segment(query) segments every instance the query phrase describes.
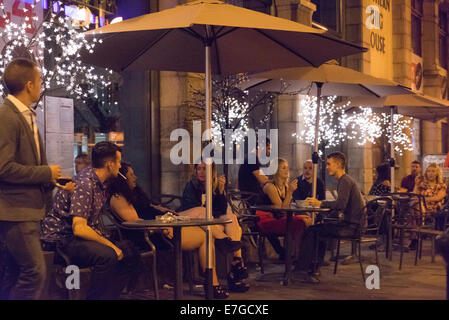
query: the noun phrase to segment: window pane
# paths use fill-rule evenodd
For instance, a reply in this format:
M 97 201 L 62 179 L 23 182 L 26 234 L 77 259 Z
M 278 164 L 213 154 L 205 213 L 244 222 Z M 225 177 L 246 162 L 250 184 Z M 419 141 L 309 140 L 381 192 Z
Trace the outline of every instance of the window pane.
M 448 137 L 448 124 L 446 123 L 442 123 L 441 131 L 442 137 L 442 152 L 446 154 L 449 152 Z
M 421 29 L 421 19 L 415 15 L 412 14 L 412 42 L 413 53 L 419 56 L 422 56 L 422 48 L 421 44 L 422 40 Z
M 421 15 L 422 15 L 423 11 L 423 1 L 421 0 L 412 0 L 411 5 L 412 3 L 412 9 L 414 10 Z
M 440 10 L 439 13 L 439 28 L 444 32 L 448 31 L 447 30 L 447 14 L 444 12 Z
M 440 35 L 439 40 L 439 58 L 440 66 L 446 69 L 447 69 L 447 51 L 446 36 L 442 35 Z
M 313 15 L 312 19 L 320 24 L 325 26 L 330 29 L 332 29 L 338 32 L 340 31 L 338 25 L 339 25 L 340 5 L 340 0 L 329 0 L 325 1 L 313 0 L 312 1 L 316 6 L 316 10 Z

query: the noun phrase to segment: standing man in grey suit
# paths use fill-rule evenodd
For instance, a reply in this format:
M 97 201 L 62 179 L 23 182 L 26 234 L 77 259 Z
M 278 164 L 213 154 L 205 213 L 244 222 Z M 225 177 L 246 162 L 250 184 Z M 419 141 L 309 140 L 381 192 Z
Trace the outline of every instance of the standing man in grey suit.
M 0 288 L 3 298 L 16 299 L 38 299 L 44 285 L 46 274 L 46 268 L 40 241 L 40 220 L 44 217 L 48 186 L 54 184 L 61 174 L 60 166 L 48 166 L 42 141 L 38 132 L 35 111 L 30 107 L 39 101 L 41 92 L 41 76 L 36 66 L 32 61 L 25 59 L 16 59 L 7 66 L 3 76 L 3 80 L 9 94 L 0 108 L 0 237 L 5 244 L 8 258 L 7 275 L 7 281 Z

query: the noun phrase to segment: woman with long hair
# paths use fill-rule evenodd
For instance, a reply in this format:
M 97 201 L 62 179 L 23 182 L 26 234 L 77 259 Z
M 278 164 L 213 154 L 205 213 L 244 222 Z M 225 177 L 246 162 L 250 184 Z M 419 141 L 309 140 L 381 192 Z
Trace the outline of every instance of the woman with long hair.
M 213 192 L 212 205 L 212 213 L 214 218 L 222 218 L 231 220 L 231 223 L 222 226 L 224 233 L 230 237 L 234 242 L 241 242 L 242 231 L 236 216 L 232 211 L 228 205 L 225 190 L 226 179 L 223 175 L 218 178 L 215 162 L 212 165 L 212 188 Z M 203 208 L 205 201 L 206 164 L 202 161 L 194 165 L 194 172 L 190 181 L 186 184 L 182 198 L 182 210 L 192 210 L 196 208 Z M 248 290 L 249 286 L 241 280 L 248 278 L 248 272 L 246 267 L 243 262 L 241 249 L 234 251 L 234 257 L 231 263 L 232 265 L 231 270 L 228 275 L 228 286 L 231 291 L 244 292 Z M 186 215 L 198 218 L 205 218 L 205 210 L 197 211 L 198 215 L 192 213 L 187 211 Z
M 390 193 L 391 188 L 390 167 L 388 164 L 382 164 L 376 167 L 377 174 L 377 178 L 374 183 L 369 192 L 369 195 L 380 196 L 386 195 Z
M 287 160 L 280 158 L 278 160 L 278 169 L 272 179 L 266 182 L 263 188 L 264 196 L 264 204 L 279 206 L 289 206 L 291 202 L 293 193 L 297 188 L 297 179 L 290 181 L 289 168 Z M 271 235 L 285 235 L 286 231 L 286 216 L 274 217 L 272 213 L 260 211 L 255 212 L 259 217 L 259 227 L 264 234 Z M 293 224 L 293 233 L 296 250 L 295 256 L 298 257 L 299 254 L 300 244 L 306 226 L 310 224 L 310 219 L 303 216 L 293 216 L 292 222 Z
M 150 220 L 171 210 L 155 204 L 151 200 L 137 184 L 137 178 L 132 167 L 128 163 L 123 163 L 119 171 L 126 179 L 119 176 L 110 184 L 109 191 L 111 196 L 110 201 L 111 209 L 125 221 Z M 205 231 L 199 227 L 186 227 L 181 229 L 182 237 L 182 250 L 198 250 L 200 267 L 205 270 L 206 265 L 206 240 Z M 212 234 L 216 241 L 216 244 L 225 243 L 222 247 L 226 251 L 230 252 L 240 247 L 229 241 L 225 240 L 227 237 L 218 226 L 212 226 Z M 213 286 L 215 299 L 226 299 L 229 295 L 229 291 L 219 284 L 215 267 L 215 261 L 213 261 Z M 136 232 L 132 231 L 125 235 L 132 240 L 139 242 L 140 245 L 146 245 L 141 240 L 143 237 Z M 181 215 L 198 215 L 198 209 L 195 208 L 178 213 Z M 173 236 L 172 228 L 168 228 L 167 236 L 170 240 Z M 156 245 L 161 243 L 155 238 Z
M 447 186 L 443 181 L 442 172 L 441 168 L 435 163 L 431 163 L 426 169 L 424 176 L 417 176 L 415 180 L 415 186 L 414 193 L 420 194 L 425 197 L 426 209 L 426 213 L 436 213 L 441 206 L 446 195 L 446 190 Z
M 424 196 L 425 202 L 425 206 L 424 210 L 426 216 L 432 215 L 437 221 L 437 227 L 440 229 L 444 228 L 444 216 L 436 216 L 437 212 L 441 207 L 446 196 L 446 191 L 447 187 L 443 180 L 442 170 L 436 163 L 432 163 L 426 168 L 424 176 L 417 176 L 415 179 L 415 185 L 414 192 Z M 416 238 L 411 243 L 412 249 L 416 247 Z

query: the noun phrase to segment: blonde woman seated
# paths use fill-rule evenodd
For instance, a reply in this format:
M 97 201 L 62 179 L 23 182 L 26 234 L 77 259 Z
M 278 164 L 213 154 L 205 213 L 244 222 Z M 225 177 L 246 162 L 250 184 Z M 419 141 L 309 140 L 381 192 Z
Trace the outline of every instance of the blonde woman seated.
M 212 213 L 214 218 L 222 218 L 231 220 L 232 222 L 220 227 L 229 238 L 228 242 L 240 243 L 242 232 L 236 216 L 232 211 L 228 205 L 225 190 L 226 178 L 223 176 L 218 177 L 215 164 L 213 162 L 212 169 L 213 184 L 212 188 L 213 192 L 212 203 Z M 203 207 L 205 200 L 206 164 L 203 162 L 194 165 L 194 172 L 191 180 L 186 184 L 182 198 L 182 208 L 187 216 L 198 218 L 205 218 L 205 211 Z M 235 251 L 231 269 L 228 275 L 228 286 L 231 291 L 240 292 L 246 292 L 250 287 L 241 280 L 248 278 L 248 272 L 243 263 L 241 249 Z M 203 209 L 194 212 L 190 211 L 195 209 Z M 184 216 L 184 213 L 179 214 Z
M 292 194 L 297 188 L 297 178 L 289 182 L 289 169 L 288 162 L 284 159 L 279 158 L 278 161 L 278 169 L 272 180 L 270 180 L 265 184 L 263 189 L 264 195 L 263 203 L 268 205 L 285 206 L 289 206 L 292 199 Z M 256 214 L 260 219 L 258 225 L 261 231 L 266 235 L 272 235 L 276 236 L 285 235 L 286 231 L 286 216 L 276 217 L 270 212 L 257 211 Z M 298 257 L 300 244 L 304 231 L 311 220 L 303 216 L 293 216 L 293 234 L 296 251 L 296 257 Z
M 121 177 L 117 177 L 110 185 L 110 193 L 111 197 L 110 202 L 111 209 L 125 221 L 150 220 L 170 210 L 152 203 L 148 196 L 144 192 L 136 183 L 137 178 L 131 166 L 127 163 L 123 163 L 119 171 L 126 177 L 126 180 Z M 182 250 L 198 250 L 200 265 L 204 272 L 206 265 L 206 240 L 205 231 L 199 227 L 186 227 L 181 229 L 182 235 Z M 214 299 L 226 299 L 229 295 L 229 291 L 219 284 L 215 267 L 215 261 L 213 261 L 213 277 Z M 141 247 L 147 245 L 140 231 L 126 230 L 125 236 Z M 223 242 L 227 236 L 217 227 L 212 226 L 212 234 L 215 239 Z M 157 247 L 164 246 L 164 242 L 160 235 L 154 234 L 151 239 Z M 199 209 L 194 208 L 190 210 L 178 213 L 184 215 L 196 215 Z M 241 247 L 231 244 L 223 248 L 228 251 L 233 251 Z M 168 231 L 166 236 L 170 239 L 173 237 L 172 229 L 167 227 Z
M 446 196 L 446 191 L 447 187 L 443 180 L 441 168 L 437 164 L 433 163 L 427 167 L 424 176 L 417 176 L 415 179 L 415 186 L 413 192 L 424 196 L 425 202 L 425 209 L 423 206 L 423 210 L 426 216 L 435 215 L 438 211 L 442 204 Z M 409 248 L 413 250 L 416 249 L 417 244 L 416 235 L 410 236 L 413 238 Z M 437 221 L 437 224 L 441 224 L 441 221 Z

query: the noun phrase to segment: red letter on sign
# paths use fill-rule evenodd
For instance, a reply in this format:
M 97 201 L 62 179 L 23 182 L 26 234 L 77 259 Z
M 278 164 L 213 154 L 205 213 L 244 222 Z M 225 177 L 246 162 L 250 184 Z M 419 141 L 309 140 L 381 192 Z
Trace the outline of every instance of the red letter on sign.
M 6 26 L 6 20 L 10 20 L 11 16 L 11 13 L 6 10 L 4 10 L 4 11 L 0 13 L 0 28 L 4 29 Z M 0 0 L 0 4 L 4 4 L 4 0 Z M 7 16 L 5 17 L 4 18 L 4 13 Z
M 20 17 L 25 19 L 27 17 L 30 19 L 27 21 L 23 21 L 32 26 L 30 27 L 32 28 L 27 28 L 26 31 L 28 33 L 33 34 L 36 30 L 34 23 L 32 19 L 35 15 L 33 11 L 33 9 L 29 3 L 24 3 L 24 8 L 28 11 L 24 12 L 23 9 L 19 9 L 19 5 L 21 4 L 21 0 L 15 0 L 15 1 L 12 8 L 12 14 L 15 16 Z

